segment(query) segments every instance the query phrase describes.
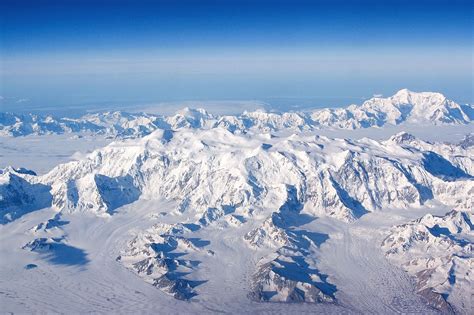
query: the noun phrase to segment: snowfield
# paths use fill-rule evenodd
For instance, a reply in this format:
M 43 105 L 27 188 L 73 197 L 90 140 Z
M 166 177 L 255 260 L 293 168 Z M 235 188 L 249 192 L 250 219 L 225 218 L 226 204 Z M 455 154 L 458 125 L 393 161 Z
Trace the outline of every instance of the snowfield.
M 3 312 L 128 313 L 132 312 L 229 313 L 450 313 L 469 314 L 473 312 L 473 260 L 474 148 L 471 134 L 464 132 L 462 141 L 459 131 L 472 131 L 473 109 L 472 105 L 459 105 L 438 93 L 418 93 L 402 90 L 390 98 L 374 98 L 359 106 L 302 113 L 248 112 L 238 116 L 213 116 L 202 110 L 185 110 L 169 117 L 144 114 L 100 113 L 76 119 L 1 114 L 2 138 L 14 150 L 22 150 L 10 139 L 42 139 L 77 136 L 74 141 L 85 144 L 73 157 L 70 147 L 65 160 L 52 159 L 58 164 L 46 172 L 45 164 L 38 174 L 26 168 L 7 166 L 0 172 L 0 302 Z M 419 123 L 436 130 L 455 130 L 456 137 L 433 141 L 400 130 L 414 128 Z M 359 130 L 378 130 L 379 135 L 363 134 Z M 91 139 L 101 139 L 102 148 Z M 333 136 L 344 131 L 344 137 Z

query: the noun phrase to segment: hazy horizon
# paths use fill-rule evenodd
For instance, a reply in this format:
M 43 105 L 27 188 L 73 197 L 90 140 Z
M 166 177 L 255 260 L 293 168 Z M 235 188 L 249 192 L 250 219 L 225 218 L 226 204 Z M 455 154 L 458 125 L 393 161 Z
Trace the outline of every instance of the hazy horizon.
M 152 1 L 30 1 L 3 1 L 0 6 L 2 31 L 1 36 L 0 94 L 2 110 L 22 110 L 47 107 L 62 109 L 83 104 L 123 104 L 193 100 L 235 100 L 340 99 L 339 107 L 376 94 L 391 95 L 402 87 L 416 91 L 437 91 L 460 103 L 472 102 L 472 12 L 469 1 L 364 1 L 356 3 L 340 1 L 288 1 L 230 1 L 223 3 L 212 1 Z M 315 100 L 316 106 L 324 106 L 324 102 Z

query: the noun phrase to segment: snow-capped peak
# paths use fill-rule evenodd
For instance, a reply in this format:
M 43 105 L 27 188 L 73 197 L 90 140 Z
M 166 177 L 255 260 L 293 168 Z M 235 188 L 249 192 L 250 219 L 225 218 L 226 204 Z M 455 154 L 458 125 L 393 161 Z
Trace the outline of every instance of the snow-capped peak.
M 388 124 L 395 125 L 406 123 L 445 124 L 466 124 L 474 120 L 474 105 L 460 105 L 448 99 L 440 93 L 428 92 L 414 92 L 407 89 L 402 89 L 389 98 L 375 97 L 366 101 L 361 105 L 354 105 L 344 108 L 320 109 L 309 112 L 286 112 L 280 113 L 264 110 L 246 111 L 239 115 L 229 116 L 215 116 L 200 108 L 194 109 L 187 107 L 170 116 L 160 116 L 143 113 L 107 112 L 103 113 L 89 114 L 77 119 L 32 115 L 17 115 L 9 113 L 0 113 L 0 134 L 18 136 L 33 134 L 78 132 L 84 131 L 105 134 L 122 137 L 139 137 L 148 134 L 157 129 L 174 129 L 189 128 L 200 129 L 223 128 L 233 132 L 246 132 L 254 129 L 262 132 L 282 130 L 309 130 L 325 128 L 335 128 L 350 129 L 374 127 L 380 127 Z
M 443 102 L 446 98 L 443 94 L 436 92 L 415 92 L 406 88 L 400 90 L 390 97 L 395 102 L 401 103 L 417 105 L 421 103 L 427 99 L 432 99 L 438 102 Z
M 402 131 L 392 136 L 389 140 L 398 144 L 409 143 L 415 140 L 416 140 L 415 136 L 406 132 Z
M 176 111 L 176 115 L 180 115 L 188 117 L 196 117 L 194 118 L 201 117 L 209 117 L 211 116 L 205 109 L 201 108 L 196 108 L 184 107 L 183 109 Z

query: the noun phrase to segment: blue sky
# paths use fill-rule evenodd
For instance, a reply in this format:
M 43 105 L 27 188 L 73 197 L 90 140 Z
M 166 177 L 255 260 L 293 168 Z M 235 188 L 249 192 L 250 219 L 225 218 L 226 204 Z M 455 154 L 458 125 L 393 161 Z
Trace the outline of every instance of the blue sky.
M 311 99 L 336 98 L 358 99 L 376 94 L 390 95 L 400 88 L 440 91 L 460 102 L 473 102 L 472 27 L 472 6 L 469 1 L 238 1 L 77 1 L 39 1 L 3 0 L 0 5 L 1 35 L 0 94 L 3 98 L 1 106 L 7 109 L 34 106 L 55 106 L 107 102 L 143 102 L 197 99 L 267 99 L 280 98 Z

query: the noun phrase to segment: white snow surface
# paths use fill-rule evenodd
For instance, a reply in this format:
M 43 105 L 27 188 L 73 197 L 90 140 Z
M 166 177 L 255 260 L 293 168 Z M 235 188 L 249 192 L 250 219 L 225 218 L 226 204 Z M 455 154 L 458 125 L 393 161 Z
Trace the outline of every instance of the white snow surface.
M 93 147 L 96 131 L 87 129 L 91 134 L 75 141 L 92 141 L 71 159 L 54 160 L 58 165 L 39 174 L 25 168 L 7 166 L 0 171 L 0 302 L 2 312 L 123 313 L 221 313 L 424 313 L 472 313 L 472 268 L 474 172 L 472 134 L 460 142 L 427 141 L 399 129 L 390 137 L 349 136 L 359 130 L 348 131 L 345 138 L 323 135 L 307 119 L 340 128 L 413 124 L 419 121 L 440 128 L 440 124 L 469 124 L 468 110 L 435 93 L 418 93 L 402 90 L 389 99 L 375 98 L 358 107 L 305 114 L 251 112 L 240 116 L 212 117 L 203 110 L 186 110 L 166 118 L 166 124 L 159 126 L 142 116 L 133 116 L 134 124 L 122 127 L 129 122 L 119 114 L 91 115 L 87 123 L 99 126 L 104 148 Z M 43 135 L 40 128 L 24 139 L 50 139 L 59 135 Z M 384 135 L 394 129 L 386 126 L 377 129 Z M 15 142 L 8 145 L 15 151 Z
M 472 285 L 474 278 L 473 274 L 474 268 L 473 241 L 474 237 L 472 212 L 452 211 L 442 216 L 435 216 L 427 214 L 417 220 L 394 227 L 387 238 L 383 241 L 382 248 L 386 251 L 386 255 L 390 260 L 399 265 L 410 274 L 417 278 L 417 291 L 429 301 L 430 305 L 444 311 L 455 311 L 461 313 L 469 313 L 473 308 L 473 301 L 474 289 Z

